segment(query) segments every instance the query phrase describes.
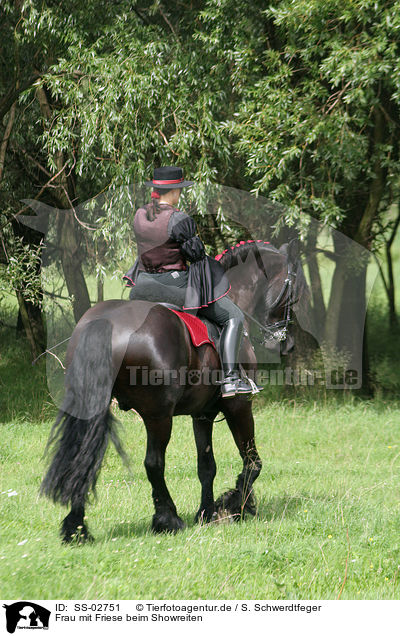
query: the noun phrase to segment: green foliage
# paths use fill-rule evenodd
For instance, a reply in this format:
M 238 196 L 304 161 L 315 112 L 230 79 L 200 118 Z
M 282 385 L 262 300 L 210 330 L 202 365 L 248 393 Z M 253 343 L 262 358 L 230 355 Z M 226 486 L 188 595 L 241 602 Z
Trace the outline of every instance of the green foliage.
M 0 280 L 0 292 L 10 292 L 10 290 L 19 291 L 23 291 L 24 299 L 36 304 L 40 304 L 41 300 L 41 288 L 40 277 L 37 276 L 37 271 L 40 266 L 42 245 L 38 245 L 35 250 L 32 245 L 26 244 L 21 238 L 15 241 L 13 251 L 9 258 L 7 265 Z M 21 288 L 21 281 L 24 286 Z
M 288 216 L 281 219 L 282 223 L 290 221 L 290 217 L 299 218 L 307 212 L 336 227 L 346 216 L 357 214 L 359 207 L 365 205 L 376 162 L 387 170 L 388 185 L 395 186 L 399 175 L 398 150 L 399 101 L 398 2 L 343 2 L 313 0 L 293 3 L 282 0 L 261 13 L 267 42 L 259 58 L 259 67 L 252 79 L 240 88 L 241 100 L 235 116 L 225 124 L 235 139 L 235 147 L 246 162 L 248 174 L 255 180 L 254 189 L 282 202 L 287 206 Z M 376 109 L 383 113 L 385 124 L 385 143 L 373 143 L 375 126 L 373 114 Z M 210 44 L 218 27 L 209 20 Z M 236 51 L 243 51 L 246 44 L 243 34 Z M 234 2 L 222 2 L 227 14 Z M 231 30 L 238 33 L 234 21 Z M 224 62 L 232 55 L 228 52 Z
M 61 151 L 74 169 L 81 200 L 109 186 L 147 179 L 155 164 L 180 163 L 201 185 L 217 181 L 255 190 L 285 204 L 287 210 L 280 220 L 280 224 L 299 222 L 307 229 L 307 212 L 336 227 L 365 207 L 377 163 L 385 169 L 386 199 L 395 194 L 399 171 L 397 141 L 400 70 L 398 62 L 398 2 L 345 2 L 312 0 L 294 3 L 283 0 L 267 8 L 262 2 L 211 1 L 199 8 L 192 6 L 164 9 L 160 2 L 134 7 L 124 0 L 105 9 L 103 3 L 75 4 L 71 10 L 48 3 L 47 7 L 32 0 L 25 3 L 17 39 L 20 49 L 29 51 L 40 43 L 41 83 L 49 90 L 54 108 L 53 119 L 44 126 L 42 139 L 49 167 L 56 171 L 55 157 Z M 384 141 L 374 140 L 376 125 L 374 111 L 384 116 Z
M 132 234 L 132 214 L 138 200 L 134 189 L 160 164 L 179 164 L 196 182 L 197 211 L 202 215 L 207 207 L 207 185 L 217 183 L 259 193 L 283 204 L 274 230 L 297 225 L 306 241 L 311 214 L 324 225 L 334 225 L 369 249 L 382 233 L 381 217 L 399 194 L 399 121 L 400 86 L 398 1 L 336 0 L 280 0 L 268 6 L 263 1 L 224 0 L 165 6 L 160 1 L 72 2 L 25 0 L 15 3 L 8 0 L 1 7 L 0 34 L 3 38 L 0 97 L 5 127 L 14 96 L 17 101 L 17 114 L 8 148 L 3 179 L 1 213 L 6 224 L 21 207 L 20 199 L 40 195 L 41 202 L 60 207 L 60 191 L 68 189 L 69 206 L 74 205 L 79 219 L 81 204 L 101 192 L 105 194 L 102 206 L 91 201 L 85 210 L 84 221 L 95 227 L 92 244 L 81 243 L 82 254 L 91 258 L 100 277 L 116 269 L 114 263 L 124 261 L 133 247 L 125 238 Z M 210 242 L 223 245 L 224 236 L 240 236 L 241 229 L 230 225 L 217 201 L 216 227 L 208 227 L 207 214 L 200 221 Z M 21 258 L 12 231 L 0 221 L 9 256 Z M 48 182 L 64 166 L 62 181 Z
M 76 172 L 98 188 L 111 181 L 124 184 L 131 180 L 142 181 L 149 178 L 155 162 L 170 163 L 173 158 L 179 161 L 194 178 L 215 180 L 217 165 L 224 165 L 229 162 L 228 140 L 222 136 L 216 125 L 225 109 L 224 92 L 220 86 L 220 78 L 209 75 L 211 61 L 204 57 L 204 51 L 193 48 L 193 40 L 181 41 L 153 26 L 142 26 L 135 15 L 116 19 L 113 29 L 100 38 L 90 47 L 82 47 L 80 43 L 70 47 L 67 58 L 59 60 L 44 79 L 50 90 L 54 100 L 62 105 L 53 124 L 44 139 L 51 156 L 60 149 L 69 155 L 77 148 Z

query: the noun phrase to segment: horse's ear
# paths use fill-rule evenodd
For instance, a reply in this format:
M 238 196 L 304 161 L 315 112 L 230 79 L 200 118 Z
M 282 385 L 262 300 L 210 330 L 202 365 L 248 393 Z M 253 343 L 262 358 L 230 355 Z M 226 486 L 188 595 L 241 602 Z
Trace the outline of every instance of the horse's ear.
M 20 223 L 29 227 L 46 235 L 48 229 L 49 219 L 51 214 L 57 211 L 57 208 L 54 208 L 36 200 L 24 199 L 21 201 L 36 212 L 36 216 L 20 215 L 17 219 Z
M 289 242 L 288 251 L 288 258 L 289 262 L 293 263 L 293 264 L 297 262 L 299 258 L 300 254 L 300 241 L 298 238 L 294 238 Z
M 281 253 L 286 255 L 289 262 L 293 264 L 298 260 L 300 252 L 300 243 L 299 239 L 295 238 L 284 244 L 278 249 Z
M 283 243 L 279 248 L 279 252 L 280 252 L 285 255 L 289 254 L 288 253 L 288 243 Z

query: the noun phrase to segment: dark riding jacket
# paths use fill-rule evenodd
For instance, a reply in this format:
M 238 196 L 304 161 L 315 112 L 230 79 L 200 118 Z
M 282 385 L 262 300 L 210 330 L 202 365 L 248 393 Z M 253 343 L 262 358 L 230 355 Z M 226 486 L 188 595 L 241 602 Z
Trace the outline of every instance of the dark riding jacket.
M 147 212 L 153 203 L 149 203 L 137 210 L 134 220 L 134 228 L 137 244 L 138 256 L 134 264 L 123 277 L 129 287 L 133 287 L 140 272 L 157 273 L 175 270 L 187 270 L 187 261 L 190 262 L 184 308 L 191 309 L 204 307 L 228 293 L 230 286 L 223 268 L 218 261 L 206 255 L 203 243 L 197 235 L 196 223 L 191 217 L 170 205 L 160 204 L 160 211 L 152 222 L 147 217 Z

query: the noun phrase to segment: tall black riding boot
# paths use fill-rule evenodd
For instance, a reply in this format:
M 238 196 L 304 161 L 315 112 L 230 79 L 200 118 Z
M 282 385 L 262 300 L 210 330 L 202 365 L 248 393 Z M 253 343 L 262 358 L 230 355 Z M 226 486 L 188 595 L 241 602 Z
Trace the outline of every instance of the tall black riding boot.
M 223 373 L 223 379 L 221 387 L 222 397 L 232 397 L 238 393 L 252 393 L 252 389 L 249 384 L 242 379 L 239 370 L 238 356 L 242 339 L 243 329 L 243 325 L 241 321 L 233 318 L 227 321 L 221 333 L 220 344 L 220 354 Z

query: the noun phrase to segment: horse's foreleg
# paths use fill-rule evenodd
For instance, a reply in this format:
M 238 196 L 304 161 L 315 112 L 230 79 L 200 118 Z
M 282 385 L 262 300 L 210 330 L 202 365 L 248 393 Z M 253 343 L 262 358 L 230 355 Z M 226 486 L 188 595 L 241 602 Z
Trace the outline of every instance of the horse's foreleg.
M 216 473 L 216 466 L 213 453 L 212 440 L 213 418 L 207 419 L 203 418 L 199 419 L 193 417 L 193 426 L 197 451 L 197 462 L 198 476 L 201 483 L 201 504 L 195 518 L 196 522 L 210 521 L 215 510 L 213 491 L 213 483 Z
M 246 512 L 255 515 L 255 504 L 253 492 L 253 484 L 261 472 L 262 463 L 256 447 L 254 435 L 254 422 L 250 402 L 241 398 L 236 398 L 231 400 L 224 410 L 224 414 L 237 446 L 243 461 L 243 468 L 237 479 L 235 489 L 229 491 L 220 497 L 216 503 L 217 509 L 226 509 L 238 519 L 243 517 Z
M 166 485 L 164 476 L 165 466 L 165 453 L 170 438 L 172 426 L 172 417 L 156 419 L 145 419 L 145 423 L 147 431 L 147 449 L 144 463 L 148 478 L 152 486 L 152 493 L 155 510 L 152 523 L 152 529 L 156 532 L 175 532 L 184 528 L 184 523 L 177 514 L 176 508 L 170 495 Z

